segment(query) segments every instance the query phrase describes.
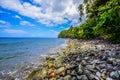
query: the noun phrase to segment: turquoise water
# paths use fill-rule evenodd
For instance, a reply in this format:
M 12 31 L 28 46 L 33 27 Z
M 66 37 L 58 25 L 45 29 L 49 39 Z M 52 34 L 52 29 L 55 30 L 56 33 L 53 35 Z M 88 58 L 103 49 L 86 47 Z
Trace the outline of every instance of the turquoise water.
M 0 38 L 0 71 L 7 70 L 5 69 L 9 70 L 11 67 L 15 67 L 19 65 L 21 66 L 23 66 L 19 64 L 25 63 L 27 65 L 37 63 L 39 58 L 42 56 L 40 55 L 44 55 L 50 53 L 51 50 L 65 43 L 65 40 L 64 39 L 52 38 Z

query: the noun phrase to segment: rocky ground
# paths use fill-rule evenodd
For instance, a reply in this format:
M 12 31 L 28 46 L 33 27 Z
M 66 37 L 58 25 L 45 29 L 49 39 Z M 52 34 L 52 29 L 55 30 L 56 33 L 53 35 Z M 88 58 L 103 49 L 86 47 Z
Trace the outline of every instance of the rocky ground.
M 28 75 L 26 79 L 29 80 L 120 80 L 120 44 L 111 44 L 102 40 L 70 40 L 69 39 L 67 48 L 65 50 L 61 50 L 61 53 L 57 53 L 56 55 L 50 57 L 46 57 L 45 63 L 44 64 L 39 66 L 37 69 L 33 70 L 33 72 Z

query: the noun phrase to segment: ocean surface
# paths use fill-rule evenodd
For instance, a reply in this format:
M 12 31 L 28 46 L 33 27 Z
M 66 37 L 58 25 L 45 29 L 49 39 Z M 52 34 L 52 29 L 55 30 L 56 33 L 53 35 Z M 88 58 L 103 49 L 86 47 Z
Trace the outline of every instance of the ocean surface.
M 6 80 L 11 78 L 11 79 L 16 77 L 17 79 L 18 80 L 25 78 L 25 75 L 28 70 L 32 68 L 36 67 L 41 64 L 41 58 L 48 54 L 52 53 L 54 51 L 58 51 L 54 49 L 58 49 L 60 47 L 64 46 L 66 44 L 66 40 L 65 39 L 51 38 L 0 38 L 0 79 L 2 80 Z

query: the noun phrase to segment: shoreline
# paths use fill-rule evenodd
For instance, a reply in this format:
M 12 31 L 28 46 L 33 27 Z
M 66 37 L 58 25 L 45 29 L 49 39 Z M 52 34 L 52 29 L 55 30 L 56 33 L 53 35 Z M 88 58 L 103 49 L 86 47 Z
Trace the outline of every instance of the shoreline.
M 31 55 L 27 57 L 30 57 L 29 61 L 21 62 L 20 64 L 16 64 L 10 67 L 3 69 L 1 69 L 0 74 L 0 80 L 25 80 L 27 74 L 32 73 L 30 72 L 35 71 L 33 70 L 39 67 L 39 66 L 43 64 L 46 56 L 53 55 L 53 54 L 50 53 L 54 53 L 54 54 L 58 51 L 61 51 L 57 49 L 65 48 L 66 43 L 64 42 L 59 45 L 57 45 L 52 48 L 49 49 L 51 50 L 48 50 L 45 54 L 41 54 L 40 52 L 40 54 L 36 56 L 36 58 L 31 56 Z
M 119 73 L 120 75 L 120 66 L 119 68 L 120 62 L 120 44 L 111 44 L 105 41 L 101 40 L 82 40 L 70 39 L 68 42 L 68 44 L 65 50 L 61 51 L 61 53 L 58 53 L 53 57 L 48 56 L 42 65 L 35 70 L 33 70 L 33 72 L 29 74 L 28 75 L 26 79 L 29 80 L 65 80 L 89 80 L 93 79 L 100 80 L 112 80 L 116 79 L 119 80 L 120 78 Z

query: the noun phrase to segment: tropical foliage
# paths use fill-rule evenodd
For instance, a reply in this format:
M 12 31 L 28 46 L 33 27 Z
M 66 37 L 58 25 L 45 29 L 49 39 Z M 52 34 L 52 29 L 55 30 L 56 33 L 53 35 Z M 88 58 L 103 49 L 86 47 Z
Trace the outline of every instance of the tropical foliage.
M 80 25 L 75 27 L 71 26 L 68 30 L 64 30 L 60 32 L 61 33 L 57 36 L 60 38 L 75 38 L 82 39 L 80 38 L 87 39 L 94 38 L 98 38 L 110 41 L 114 43 L 120 43 L 120 0 L 84 0 L 83 4 L 80 4 L 78 8 L 79 10 L 80 18 L 78 19 L 82 20 L 84 15 L 85 16 L 86 16 L 87 21 L 84 21 L 84 23 Z

